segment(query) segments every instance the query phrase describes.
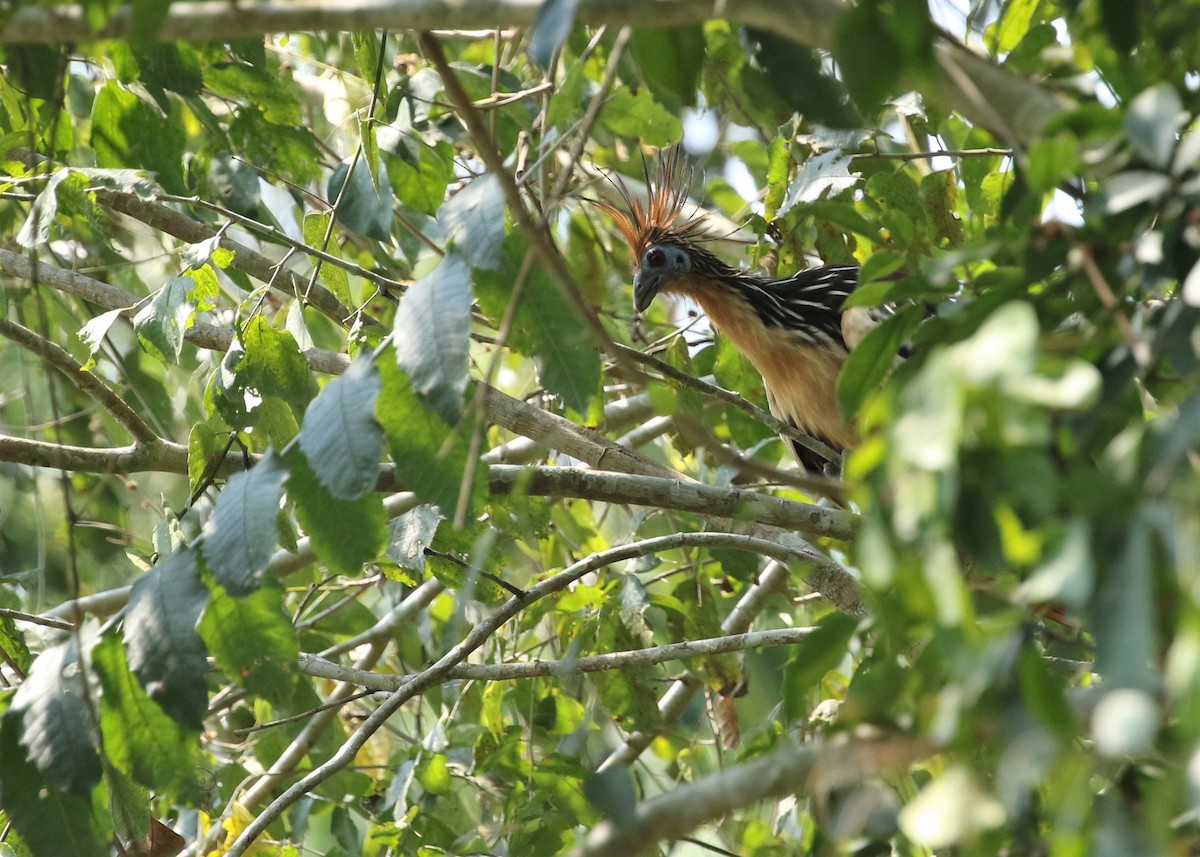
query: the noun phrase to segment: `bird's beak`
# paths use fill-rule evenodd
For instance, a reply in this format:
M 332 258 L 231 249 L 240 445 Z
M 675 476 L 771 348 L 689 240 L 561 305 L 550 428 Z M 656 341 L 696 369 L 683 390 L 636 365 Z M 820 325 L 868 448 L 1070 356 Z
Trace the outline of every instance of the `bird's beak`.
M 662 277 L 658 274 L 639 271 L 634 277 L 633 287 L 635 308 L 640 313 L 646 311 L 661 289 L 662 285 Z

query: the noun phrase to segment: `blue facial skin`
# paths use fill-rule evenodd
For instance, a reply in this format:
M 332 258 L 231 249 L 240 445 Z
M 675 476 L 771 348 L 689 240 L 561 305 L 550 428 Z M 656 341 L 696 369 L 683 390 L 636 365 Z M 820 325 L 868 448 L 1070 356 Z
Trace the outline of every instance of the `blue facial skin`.
M 666 283 L 672 279 L 687 273 L 691 270 L 691 261 L 689 255 L 680 247 L 670 244 L 656 244 L 647 249 L 642 258 L 634 279 L 634 301 L 637 312 L 644 312 Z

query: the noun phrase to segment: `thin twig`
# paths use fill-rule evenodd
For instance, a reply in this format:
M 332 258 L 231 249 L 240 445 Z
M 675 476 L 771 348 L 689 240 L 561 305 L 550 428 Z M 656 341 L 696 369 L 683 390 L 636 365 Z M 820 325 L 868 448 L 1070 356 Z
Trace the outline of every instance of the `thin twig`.
M 94 374 L 83 370 L 80 363 L 68 352 L 60 346 L 18 323 L 4 318 L 0 318 L 0 335 L 11 340 L 37 355 L 48 365 L 56 369 L 79 390 L 89 396 L 111 414 L 116 421 L 126 429 L 135 441 L 142 443 L 152 443 L 160 440 L 157 435 L 143 419 L 119 396 L 106 385 Z
M 544 660 L 499 664 L 459 664 L 446 674 L 446 680 L 508 681 L 528 678 L 569 675 L 655 665 L 679 660 L 779 646 L 796 645 L 808 637 L 815 628 L 809 627 L 766 630 L 742 634 L 692 640 L 641 649 L 586 656 L 565 660 Z M 376 691 L 393 692 L 414 676 L 379 673 L 349 668 L 317 656 L 301 653 L 298 670 L 311 676 L 349 682 Z M 732 534 L 694 533 L 693 536 L 727 536 Z M 737 548 L 743 545 L 728 543 L 721 546 Z M 756 539 L 742 543 L 748 546 Z
M 446 91 L 475 143 L 476 152 L 488 168 L 499 180 L 507 201 L 509 210 L 518 225 L 528 238 L 534 251 L 570 304 L 574 306 L 585 322 L 595 342 L 604 350 L 609 351 L 612 341 L 589 302 L 582 292 L 544 228 L 529 212 L 513 177 L 505 167 L 504 158 L 486 124 L 463 87 L 437 40 L 426 32 L 419 35 L 419 42 L 429 61 L 437 68 Z

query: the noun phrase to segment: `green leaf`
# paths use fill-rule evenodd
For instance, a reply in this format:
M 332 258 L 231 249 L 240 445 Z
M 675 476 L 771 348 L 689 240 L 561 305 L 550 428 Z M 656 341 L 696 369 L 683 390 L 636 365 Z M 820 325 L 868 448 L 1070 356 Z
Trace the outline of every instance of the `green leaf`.
M 134 50 L 139 68 L 140 78 L 150 89 L 158 88 L 172 91 L 186 97 L 197 96 L 201 93 L 203 85 L 201 58 L 192 47 L 181 41 L 171 44 L 147 44 Z M 171 3 L 154 0 L 138 0 L 133 5 L 136 10 L 131 19 L 142 25 L 164 18 Z M 137 41 L 137 34 L 131 34 L 131 41 Z M 164 100 L 156 94 L 156 99 L 161 104 Z M 144 14 L 140 8 L 148 9 Z M 153 41 L 152 36 L 147 42 Z
M 529 268 L 507 342 L 514 350 L 535 358 L 540 382 L 547 391 L 562 397 L 565 404 L 582 414 L 587 413 L 588 404 L 599 388 L 601 365 L 600 357 L 575 308 L 567 301 L 542 268 L 536 265 Z M 477 271 L 475 277 L 475 293 L 483 311 L 498 323 L 505 315 L 514 296 L 512 284 L 522 268 L 519 261 L 528 252 L 527 245 L 515 236 L 509 240 L 504 265 L 495 271 Z
M 20 685 L 12 701 L 10 715 L 21 718 L 20 743 L 27 750 L 29 759 L 55 789 L 85 797 L 101 779 L 101 768 L 92 716 L 89 707 L 90 694 L 85 682 L 89 672 L 80 656 L 78 637 L 70 637 L 67 641 L 47 649 L 37 657 L 26 680 Z
M 82 371 L 90 371 L 96 364 L 96 355 L 103 344 L 104 339 L 112 326 L 123 313 L 124 309 L 116 309 L 104 313 L 90 320 L 79 330 L 78 335 L 80 339 L 87 347 L 90 356 L 88 361 L 82 367 Z
M 468 262 L 474 269 L 494 269 L 502 262 L 501 249 L 505 233 L 505 197 L 499 178 L 489 173 L 471 182 L 447 201 L 438 215 L 438 221 L 446 231 L 448 248 Z
M 583 792 L 588 801 L 599 810 L 618 827 L 632 824 L 636 816 L 637 800 L 633 782 L 627 767 L 620 765 L 616 765 L 586 777 L 583 782 Z
M 991 49 L 1003 53 L 1011 52 L 1021 41 L 1029 30 L 1035 13 L 1039 4 L 1039 0 L 1009 0 L 1002 8 L 1002 17 L 995 31 L 995 39 Z
M 16 624 L 15 620 L 8 616 L 0 616 L 0 650 L 6 659 L 27 675 L 33 662 L 33 657 L 25 641 L 24 636 Z
M 23 718 L 11 710 L 0 719 L 0 788 L 3 810 L 31 854 L 67 857 L 108 857 L 111 853 L 107 843 L 108 835 L 93 808 L 90 796 L 84 797 L 61 791 L 48 782 L 29 759 L 19 741 Z
M 787 38 L 763 29 L 747 28 L 747 36 L 756 43 L 755 62 L 762 69 L 765 83 L 779 100 L 793 110 L 803 115 L 807 121 L 835 128 L 860 128 L 863 122 L 851 103 L 845 85 L 833 75 L 824 73 L 824 60 L 820 52 L 806 48 Z M 697 70 L 702 63 L 694 63 Z
M 165 117 L 154 107 L 114 81 L 109 81 L 99 92 L 93 105 L 91 140 L 97 164 L 103 167 L 129 167 L 149 170 L 155 174 L 159 184 L 171 193 L 182 194 L 187 192 L 182 163 L 186 143 L 185 124 L 177 109 Z
M 199 577 L 195 552 L 185 547 L 169 555 L 134 582 L 125 618 L 125 636 L 130 667 L 150 697 L 181 726 L 195 731 L 201 728 L 207 702 L 206 661 L 207 651 L 195 627 L 209 599 L 209 591 Z
M 305 244 L 320 249 L 341 259 L 341 253 L 335 236 L 331 236 L 331 240 L 326 243 L 325 238 L 331 216 L 328 211 L 314 211 L 305 213 L 303 221 L 303 233 Z M 343 268 L 322 261 L 320 276 L 322 280 L 343 306 L 351 306 L 354 302 L 350 292 L 348 276 Z M 314 264 L 321 260 L 314 259 Z
M 263 431 L 267 442 L 281 446 L 291 439 L 298 429 L 297 420 L 303 413 L 315 391 L 316 384 L 291 332 L 274 330 L 263 316 L 256 316 L 246 323 L 239 337 L 222 362 L 221 369 L 213 375 L 206 396 L 223 419 L 233 428 L 254 427 Z
M 351 501 L 337 498 L 319 480 L 301 451 L 296 448 L 284 457 L 290 472 L 287 487 L 289 497 L 295 502 L 297 516 L 320 559 L 339 573 L 357 572 L 363 564 L 379 556 L 383 551 L 387 538 L 386 516 L 381 499 L 373 492 L 368 492 Z
M 566 70 L 565 74 L 551 96 L 546 121 L 547 128 L 555 128 L 565 132 L 565 127 L 583 111 L 585 85 L 588 81 L 584 63 L 571 63 Z M 636 41 L 638 31 L 635 30 L 634 40 Z
M 1063 680 L 1051 672 L 1043 658 L 1034 647 L 1026 646 L 1021 649 L 1017 666 L 1017 675 L 1023 701 L 1026 707 L 1038 720 L 1045 727 L 1065 741 L 1073 740 L 1074 715 L 1065 697 Z
M 204 70 L 204 82 L 215 94 L 247 104 L 260 111 L 266 120 L 274 125 L 297 126 L 304 121 L 299 103 L 284 82 L 284 77 L 243 62 L 224 62 L 211 64 Z
M 1132 3 L 1127 0 L 1100 0 L 1101 20 L 1116 53 L 1127 55 L 1133 53 L 1140 39 L 1140 7 L 1138 3 Z
M 177 361 L 184 339 L 184 333 L 192 325 L 196 308 L 189 300 L 188 296 L 195 282 L 188 276 L 172 277 L 159 291 L 149 303 L 137 313 L 133 322 L 142 346 L 155 357 L 168 365 Z
M 54 172 L 31 206 L 29 215 L 16 238 L 18 244 L 28 249 L 39 247 L 49 241 L 50 229 L 58 210 L 58 187 L 70 174 L 71 170 L 63 168 Z
M 101 640 L 93 650 L 92 659 L 103 690 L 101 698 L 101 726 L 106 754 L 114 765 L 160 793 L 180 797 L 193 797 L 197 790 L 195 772 L 199 759 L 199 733 L 182 728 L 173 720 L 148 696 L 127 665 L 124 650 L 118 638 L 110 636 Z
M 394 202 L 390 185 L 376 180 L 367 166 L 360 157 L 354 161 L 353 172 L 350 171 L 350 161 L 342 161 L 332 172 L 328 185 L 328 198 L 337 201 L 337 221 L 353 232 L 380 241 L 385 241 L 389 239 L 393 217 Z
M 433 144 L 403 136 L 396 145 L 394 156 L 385 159 L 388 179 L 397 198 L 402 204 L 432 216 L 440 210 L 445 200 L 446 190 L 454 175 L 453 148 L 443 140 Z
M 474 488 L 469 508 L 481 503 L 486 490 L 486 477 L 481 464 L 468 458 L 468 438 L 448 425 L 438 414 L 428 408 L 414 391 L 406 374 L 396 364 L 391 351 L 384 351 L 379 360 L 382 387 L 377 406 L 377 416 L 385 432 L 390 453 L 395 463 L 397 478 L 422 498 L 436 504 L 444 515 L 453 515 L 456 509 L 465 470 L 475 466 Z
M 383 441 L 383 432 L 374 415 L 376 401 L 381 387 L 379 372 L 368 358 L 360 358 L 354 362 L 344 374 L 330 382 L 308 408 L 300 435 L 300 444 L 314 472 L 329 491 L 340 499 L 353 500 L 373 488 L 377 480 Z
M 314 395 L 315 383 L 309 371 L 307 363 L 290 333 L 273 329 L 264 317 L 257 316 L 245 325 L 240 338 L 245 350 L 245 357 L 238 367 L 239 380 L 262 396 L 279 397 L 297 412 L 302 412 Z
M 682 136 L 682 125 L 677 117 L 653 99 L 648 89 L 639 89 L 635 95 L 627 89 L 620 89 L 606 103 L 600 114 L 600 121 L 614 133 L 623 136 L 642 140 L 647 145 L 659 148 L 664 148 L 680 140 Z
M 283 611 L 282 590 L 276 585 L 268 585 L 245 597 L 235 598 L 218 587 L 197 628 L 217 664 L 230 678 L 251 692 L 282 703 L 290 693 L 293 682 L 293 669 L 299 653 L 299 645 L 294 627 Z
M 836 149 L 811 156 L 804 161 L 789 187 L 787 196 L 778 214 L 782 215 L 796 205 L 812 203 L 827 195 L 833 197 L 857 185 L 861 178 L 861 174 L 850 169 L 852 159 L 840 150 Z
M 578 0 L 543 0 L 539 7 L 528 46 L 528 53 L 531 59 L 543 68 L 548 67 L 554 54 L 565 40 L 573 26 Z
M 468 375 L 471 292 L 471 272 L 464 258 L 455 253 L 448 253 L 434 270 L 411 286 L 401 302 L 395 316 L 394 333 L 397 363 L 407 374 L 414 388 L 431 408 L 450 424 L 456 423 L 461 416 Z
M 257 590 L 262 582 L 262 577 L 278 540 L 278 519 L 284 482 L 288 474 L 276 455 L 270 451 L 250 470 L 231 477 L 219 496 L 212 514 L 204 526 L 200 547 L 207 567 L 212 571 L 217 582 L 236 597 Z
M 119 769 L 111 766 L 106 770 L 109 787 L 109 798 L 110 816 L 116 834 L 123 839 L 144 839 L 149 835 L 152 821 L 150 791 L 130 778 Z
M 8 73 L 19 85 L 24 94 L 28 97 L 52 102 L 61 92 L 62 82 L 59 75 L 59 71 L 65 47 L 33 44 L 25 45 L 8 45 L 5 49 L 5 57 Z
M 789 724 L 806 721 L 809 713 L 808 703 L 825 674 L 839 665 L 847 651 L 847 646 L 857 629 L 858 618 L 841 613 L 830 613 L 821 619 L 812 633 L 793 649 L 784 669 L 782 694 L 783 700 L 783 722 Z
M 1152 667 L 1156 650 L 1155 561 L 1151 547 L 1150 526 L 1143 516 L 1136 516 L 1124 532 L 1124 543 L 1117 554 L 1110 555 L 1091 605 L 1089 626 L 1093 631 L 1096 642 L 1095 671 L 1109 688 L 1134 688 L 1153 693 L 1157 689 L 1158 677 Z
M 900 74 L 905 63 L 902 48 L 886 22 L 879 0 L 864 0 L 848 10 L 838 21 L 835 41 L 834 56 L 843 80 L 853 99 L 863 113 L 869 116 L 891 95 L 897 94 Z
M 849 419 L 856 415 L 866 400 L 879 386 L 894 367 L 900 352 L 922 321 L 924 313 L 920 307 L 910 306 L 901 309 L 870 331 L 850 354 L 840 374 L 838 386 L 839 402 L 843 415 Z
M 702 26 L 672 28 L 654 27 L 639 27 L 634 29 L 630 42 L 630 49 L 656 98 L 686 106 L 694 106 L 701 72 L 705 59 L 705 39 Z
M 1173 85 L 1162 81 L 1144 90 L 1130 103 L 1124 124 L 1126 134 L 1133 148 L 1153 166 L 1164 169 L 1168 166 L 1175 148 L 1179 130 L 1188 119 L 1179 94 Z
M 1160 197 L 1170 189 L 1172 182 L 1171 178 L 1166 174 L 1145 170 L 1128 170 L 1110 177 L 1101 187 L 1101 198 L 1104 204 L 1104 210 L 1110 214 L 1117 214 Z
M 422 504 L 391 521 L 387 557 L 402 568 L 420 573 L 425 571 L 425 550 L 432 545 L 439 525 L 443 518 L 437 507 L 429 504 Z

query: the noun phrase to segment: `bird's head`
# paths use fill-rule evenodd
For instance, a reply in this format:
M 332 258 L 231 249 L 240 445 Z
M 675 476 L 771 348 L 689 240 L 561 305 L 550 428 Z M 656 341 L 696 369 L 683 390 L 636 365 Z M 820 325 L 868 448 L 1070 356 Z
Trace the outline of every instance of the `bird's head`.
M 624 203 L 624 210 L 605 202 L 596 201 L 596 205 L 612 218 L 629 246 L 634 277 L 634 304 L 639 313 L 645 311 L 659 293 L 673 291 L 693 270 L 700 251 L 693 242 L 704 233 L 703 216 L 684 216 L 691 173 L 678 147 L 659 154 L 655 175 L 647 162 L 643 164 L 646 183 L 646 201 L 644 205 L 619 179 L 612 182 Z
M 689 273 L 692 268 L 692 253 L 686 245 L 665 241 L 659 241 L 648 246 L 635 266 L 633 286 L 635 307 L 638 312 L 645 312 L 658 294 L 664 291 L 671 291 L 672 282 Z

